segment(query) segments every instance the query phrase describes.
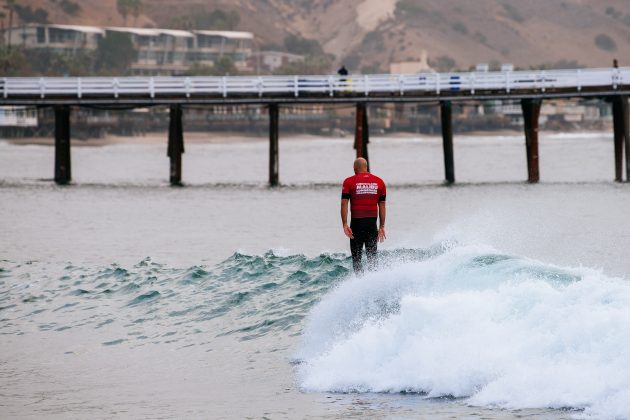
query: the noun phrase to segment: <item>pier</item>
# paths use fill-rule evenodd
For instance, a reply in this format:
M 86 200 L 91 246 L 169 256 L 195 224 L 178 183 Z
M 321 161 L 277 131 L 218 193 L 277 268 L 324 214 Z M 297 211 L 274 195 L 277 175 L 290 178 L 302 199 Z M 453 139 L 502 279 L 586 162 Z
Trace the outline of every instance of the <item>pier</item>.
M 425 103 L 439 105 L 442 129 L 445 183 L 455 183 L 452 106 L 456 102 L 480 102 L 492 100 L 521 101 L 529 183 L 539 182 L 538 122 L 542 104 L 545 99 L 598 98 L 611 103 L 614 129 L 614 180 L 624 181 L 623 169 L 625 156 L 625 181 L 630 180 L 630 146 L 628 106 L 630 91 L 630 68 L 613 67 L 597 69 L 444 73 L 368 75 L 189 77 L 43 78 L 0 78 L 0 106 L 16 105 L 55 108 L 55 150 L 54 181 L 59 184 L 71 183 L 70 115 L 72 107 L 95 106 L 116 109 L 165 105 L 170 107 L 167 153 L 170 163 L 170 181 L 174 186 L 182 183 L 182 156 L 184 152 L 184 125 L 183 110 L 188 105 L 264 105 L 269 112 L 269 186 L 280 185 L 279 150 L 279 110 L 283 105 L 344 103 L 356 105 L 354 146 L 357 157 L 368 158 L 369 132 L 369 104 L 374 103 Z

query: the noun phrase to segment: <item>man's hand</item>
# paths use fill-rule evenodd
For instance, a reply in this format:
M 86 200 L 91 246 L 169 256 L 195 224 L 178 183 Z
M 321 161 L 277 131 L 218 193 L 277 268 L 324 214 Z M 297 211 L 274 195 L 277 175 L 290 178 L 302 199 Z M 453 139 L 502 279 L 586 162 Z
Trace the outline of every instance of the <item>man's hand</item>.
M 346 224 L 344 224 L 343 227 L 344 232 L 347 237 L 351 239 L 354 239 L 353 233 L 350 227 Z
M 384 227 L 380 227 L 378 231 L 378 242 L 379 242 L 383 243 L 386 238 L 386 234 L 385 229 Z

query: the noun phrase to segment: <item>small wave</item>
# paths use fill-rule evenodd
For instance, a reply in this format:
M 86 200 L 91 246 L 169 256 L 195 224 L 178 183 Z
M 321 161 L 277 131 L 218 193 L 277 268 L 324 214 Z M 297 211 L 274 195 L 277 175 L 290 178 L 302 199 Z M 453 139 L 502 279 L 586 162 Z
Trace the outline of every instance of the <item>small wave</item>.
M 122 267 L 115 264 L 108 267 L 81 267 L 68 264 L 52 267 L 49 263 L 33 262 L 18 265 L 4 260 L 2 273 L 7 283 L 0 292 L 0 309 L 8 320 L 25 319 L 38 325 L 40 329 L 50 330 L 58 327 L 43 312 L 49 309 L 69 327 L 86 327 L 107 331 L 119 325 L 141 327 L 144 336 L 161 337 L 159 333 L 164 326 L 177 326 L 184 336 L 198 332 L 201 325 L 228 315 L 240 325 L 218 322 L 212 327 L 215 335 L 233 335 L 244 340 L 287 329 L 299 331 L 301 320 L 321 295 L 349 273 L 350 262 L 348 256 L 343 254 L 323 254 L 312 257 L 301 255 L 278 255 L 270 251 L 262 255 L 251 255 L 236 253 L 222 262 L 213 266 L 197 265 L 182 269 L 167 267 L 146 258 L 131 267 Z M 0 331 L 14 333 L 29 333 L 29 328 L 20 329 L 10 323 L 0 324 Z M 159 338 L 152 342 L 162 342 Z
M 149 301 L 153 301 L 160 297 L 162 295 L 157 291 L 153 290 L 146 293 L 144 293 L 130 301 L 128 305 L 133 306 L 145 303 Z

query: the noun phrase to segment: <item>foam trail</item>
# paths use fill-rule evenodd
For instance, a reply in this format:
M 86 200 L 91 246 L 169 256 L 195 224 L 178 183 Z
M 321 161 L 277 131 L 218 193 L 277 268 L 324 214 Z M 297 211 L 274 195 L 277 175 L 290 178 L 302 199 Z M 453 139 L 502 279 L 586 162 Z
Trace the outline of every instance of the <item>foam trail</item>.
M 630 418 L 630 321 L 630 286 L 625 280 L 609 278 L 597 271 L 586 269 L 563 269 L 523 258 L 500 254 L 487 247 L 462 246 L 425 261 L 407 263 L 390 270 L 347 281 L 331 292 L 311 311 L 304 330 L 303 345 L 299 352 L 301 385 L 305 390 L 347 392 L 391 392 L 410 391 L 426 393 L 430 397 L 450 396 L 465 397 L 474 405 L 509 408 L 572 408 L 597 417 Z

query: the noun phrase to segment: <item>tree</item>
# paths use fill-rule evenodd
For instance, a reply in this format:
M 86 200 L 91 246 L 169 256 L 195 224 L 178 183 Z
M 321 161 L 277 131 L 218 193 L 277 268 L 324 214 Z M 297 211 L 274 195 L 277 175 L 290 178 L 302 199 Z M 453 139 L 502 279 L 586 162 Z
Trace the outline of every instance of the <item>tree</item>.
M 207 12 L 195 15 L 195 20 L 196 28 L 199 29 L 209 28 L 219 30 L 230 30 L 235 28 L 241 20 L 238 12 L 234 11 L 227 12 L 218 8 L 210 13 Z
M 231 30 L 236 29 L 236 28 L 240 22 L 240 16 L 238 12 L 234 10 L 233 10 L 229 12 L 228 13 L 227 19 L 228 29 Z
M 135 60 L 137 55 L 129 34 L 118 32 L 109 32 L 107 36 L 100 41 L 96 53 L 96 70 L 105 74 L 110 74 L 121 75 L 125 74 Z
M 137 22 L 138 18 L 142 12 L 144 7 L 142 0 L 128 0 L 129 2 L 129 8 L 131 13 L 134 17 L 134 25 L 137 25 Z
M 178 16 L 171 19 L 167 26 L 174 29 L 191 30 L 196 29 L 194 20 L 192 16 Z
M 0 48 L 0 68 L 5 76 L 27 76 L 31 74 L 31 70 L 25 58 L 22 50 L 18 48 L 16 49 L 10 49 L 9 46 Z
M 33 9 L 29 6 L 22 6 L 14 3 L 13 8 L 18 15 L 22 22 L 27 23 L 35 23 L 44 24 L 49 23 L 48 18 L 48 12 L 41 8 Z
M 217 76 L 234 75 L 238 75 L 238 70 L 234 64 L 233 60 L 227 56 L 223 56 L 216 61 L 213 66 L 209 66 L 196 63 L 191 66 L 188 72 L 188 74 L 195 76 Z
M 216 61 L 213 66 L 213 70 L 216 75 L 234 75 L 239 73 L 232 59 L 227 56 L 223 56 Z
M 93 53 L 85 51 L 78 51 L 73 55 L 56 52 L 50 49 L 32 49 L 23 51 L 26 59 L 30 66 L 33 75 L 42 76 L 87 76 L 91 75 L 91 71 L 94 60 Z
M 9 28 L 7 44 L 8 46 L 8 50 L 10 53 L 11 47 L 11 37 L 12 33 L 11 29 L 13 25 L 13 19 L 15 8 L 15 6 L 16 0 L 5 0 L 6 3 L 5 8 L 8 9 L 9 13 L 8 22 L 8 30 Z
M 123 17 L 124 21 L 124 25 L 127 26 L 127 17 L 131 10 L 132 0 L 117 0 L 117 10 L 119 14 Z

